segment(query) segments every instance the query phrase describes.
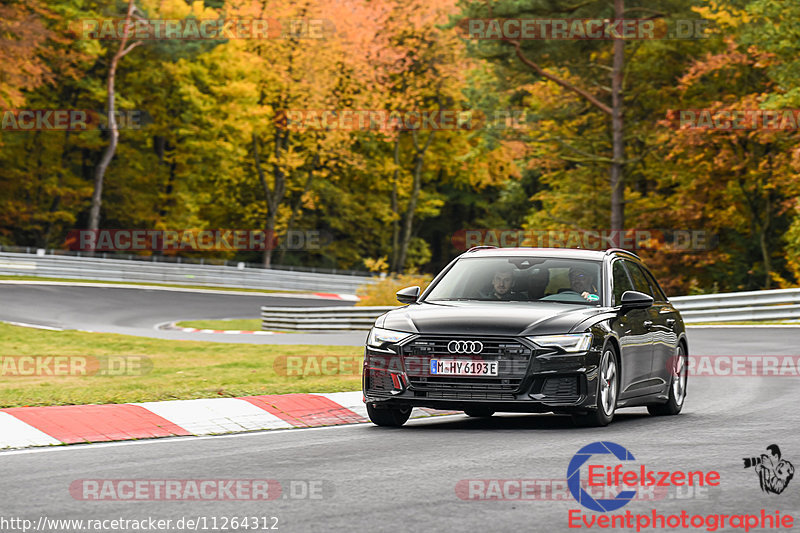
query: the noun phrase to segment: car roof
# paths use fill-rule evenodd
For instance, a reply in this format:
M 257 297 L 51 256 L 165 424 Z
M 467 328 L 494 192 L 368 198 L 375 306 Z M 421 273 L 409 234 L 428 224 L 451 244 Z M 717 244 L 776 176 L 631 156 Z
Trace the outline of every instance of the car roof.
M 601 261 L 607 256 L 612 253 L 618 253 L 638 259 L 637 255 L 622 249 L 595 250 L 560 248 L 538 248 L 526 247 L 510 248 L 476 247 L 462 254 L 461 257 L 498 257 L 521 256 L 528 256 L 552 258 L 561 258 L 580 259 Z

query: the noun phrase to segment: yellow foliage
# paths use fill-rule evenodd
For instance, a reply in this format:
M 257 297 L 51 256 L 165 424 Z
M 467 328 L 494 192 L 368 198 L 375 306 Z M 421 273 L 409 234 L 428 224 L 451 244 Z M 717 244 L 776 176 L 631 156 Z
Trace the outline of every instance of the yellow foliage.
M 750 23 L 753 19 L 746 10 L 741 10 L 729 5 L 724 6 L 720 3 L 714 0 L 708 0 L 708 6 L 695 6 L 691 9 L 697 13 L 704 19 L 712 21 L 721 26 L 736 28 L 744 24 Z
M 400 305 L 396 298 L 395 293 L 400 289 L 412 286 L 419 286 L 423 292 L 432 280 L 432 276 L 428 275 L 412 274 L 388 276 L 372 284 L 363 286 L 358 289 L 357 293 L 361 300 L 355 305 L 360 306 L 379 306 Z
M 389 266 L 387 260 L 387 256 L 383 256 L 375 260 L 371 258 L 364 259 L 364 263 L 368 270 L 372 272 L 388 272 Z

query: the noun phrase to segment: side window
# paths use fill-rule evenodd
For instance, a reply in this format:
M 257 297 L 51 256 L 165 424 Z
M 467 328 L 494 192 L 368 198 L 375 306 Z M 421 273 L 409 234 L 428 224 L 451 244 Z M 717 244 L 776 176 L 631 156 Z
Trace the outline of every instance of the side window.
M 612 268 L 613 288 L 613 305 L 619 305 L 621 300 L 622 295 L 625 291 L 634 290 L 632 285 L 623 265 L 622 261 L 615 261 Z
M 655 293 L 654 297 L 656 301 L 661 301 L 666 302 L 667 298 L 664 292 L 650 271 L 645 267 L 641 267 Z
M 656 297 L 646 277 L 638 265 L 630 261 L 625 261 L 627 269 L 629 271 L 634 284 L 635 290 L 651 296 L 655 299 Z

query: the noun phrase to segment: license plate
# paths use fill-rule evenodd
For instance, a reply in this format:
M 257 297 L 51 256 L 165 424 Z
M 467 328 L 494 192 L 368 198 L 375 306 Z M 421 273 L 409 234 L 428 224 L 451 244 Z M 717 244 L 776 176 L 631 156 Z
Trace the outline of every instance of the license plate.
M 475 361 L 445 360 L 431 359 L 430 370 L 431 374 L 440 375 L 480 376 L 498 376 L 498 361 Z

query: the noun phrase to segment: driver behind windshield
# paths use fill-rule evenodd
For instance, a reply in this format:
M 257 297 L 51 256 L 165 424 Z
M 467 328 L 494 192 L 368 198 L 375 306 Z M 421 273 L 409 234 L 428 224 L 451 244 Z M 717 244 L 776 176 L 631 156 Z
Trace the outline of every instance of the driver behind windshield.
M 586 301 L 595 301 L 599 300 L 598 291 L 591 276 L 584 270 L 580 268 L 574 267 L 569 269 L 569 278 L 571 289 L 582 296 Z
M 484 295 L 487 299 L 494 300 L 510 300 L 512 296 L 513 276 L 513 270 L 509 267 L 504 267 L 496 271 L 492 279 L 492 288 L 489 294 Z

